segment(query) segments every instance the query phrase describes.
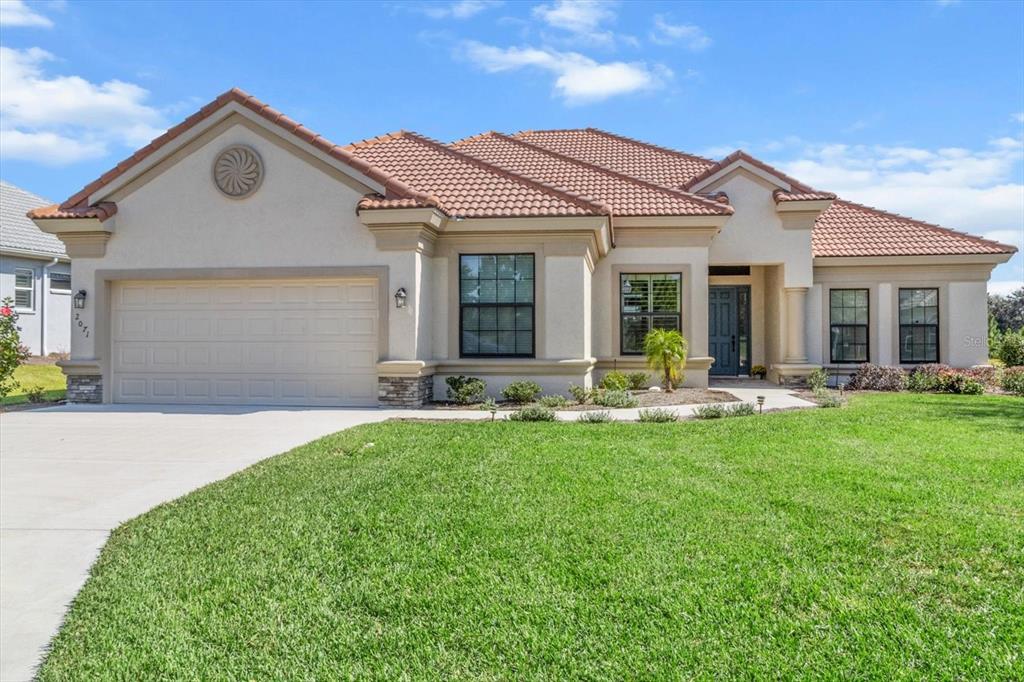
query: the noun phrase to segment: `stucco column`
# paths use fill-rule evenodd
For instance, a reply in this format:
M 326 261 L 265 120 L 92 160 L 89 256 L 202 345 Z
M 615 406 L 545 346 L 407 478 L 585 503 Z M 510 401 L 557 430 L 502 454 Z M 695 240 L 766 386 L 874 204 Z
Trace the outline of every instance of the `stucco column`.
M 785 287 L 786 309 L 786 344 L 785 363 L 802 364 L 808 361 L 805 344 L 806 320 L 806 300 L 808 287 Z

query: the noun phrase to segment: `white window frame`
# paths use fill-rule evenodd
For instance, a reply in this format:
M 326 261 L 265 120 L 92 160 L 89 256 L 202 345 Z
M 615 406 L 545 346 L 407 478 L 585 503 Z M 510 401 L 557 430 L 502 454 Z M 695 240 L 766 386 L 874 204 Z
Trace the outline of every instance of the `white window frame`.
M 31 268 L 15 268 L 14 272 L 15 276 L 14 284 L 15 298 L 15 308 L 18 312 L 35 313 L 35 304 L 36 300 L 35 293 L 35 270 Z M 17 291 L 28 291 L 30 303 L 28 307 L 17 305 Z M 22 273 L 28 273 L 30 283 L 28 287 L 18 285 L 18 276 Z
M 57 295 L 72 295 L 71 284 L 70 273 L 56 272 L 48 271 L 48 289 L 49 293 Z M 68 287 L 66 290 L 62 289 L 55 289 L 52 287 L 54 274 L 62 277 L 66 276 Z

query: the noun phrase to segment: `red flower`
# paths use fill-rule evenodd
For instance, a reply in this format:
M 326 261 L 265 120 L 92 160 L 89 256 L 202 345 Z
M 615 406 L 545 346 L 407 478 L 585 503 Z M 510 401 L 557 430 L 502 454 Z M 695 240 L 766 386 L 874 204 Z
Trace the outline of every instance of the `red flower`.
M 3 317 L 8 317 L 12 315 L 12 310 L 11 308 L 7 306 L 2 306 L 4 307 L 0 307 L 0 315 L 5 316 Z

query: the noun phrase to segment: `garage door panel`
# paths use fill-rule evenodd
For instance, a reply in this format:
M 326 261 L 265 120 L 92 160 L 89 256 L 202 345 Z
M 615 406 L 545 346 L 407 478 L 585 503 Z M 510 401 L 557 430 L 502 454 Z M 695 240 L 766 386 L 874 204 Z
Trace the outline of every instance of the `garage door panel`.
M 114 401 L 246 404 L 376 405 L 376 373 L 378 321 L 376 282 L 352 280 L 224 281 L 200 282 L 123 282 L 115 285 L 112 325 Z

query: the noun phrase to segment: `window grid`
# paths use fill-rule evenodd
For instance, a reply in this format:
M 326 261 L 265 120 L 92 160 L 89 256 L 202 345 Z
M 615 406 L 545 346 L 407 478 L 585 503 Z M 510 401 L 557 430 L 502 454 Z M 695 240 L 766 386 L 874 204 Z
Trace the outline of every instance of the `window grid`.
M 868 362 L 870 353 L 869 328 L 869 289 L 830 289 L 830 357 L 832 363 L 859 363 Z
M 638 355 L 643 353 L 643 339 L 650 330 L 655 328 L 681 330 L 681 273 L 621 273 L 620 278 L 620 354 L 625 355 Z M 628 281 L 630 290 L 627 294 L 625 285 Z
M 34 270 L 18 268 L 15 271 L 15 308 L 23 310 L 34 311 Z
M 461 357 L 535 357 L 535 309 L 534 305 L 535 285 L 535 254 L 460 254 L 460 288 L 459 346 Z
M 898 291 L 900 342 L 900 363 L 939 363 L 939 311 L 938 306 L 939 292 L 937 288 L 902 288 Z

